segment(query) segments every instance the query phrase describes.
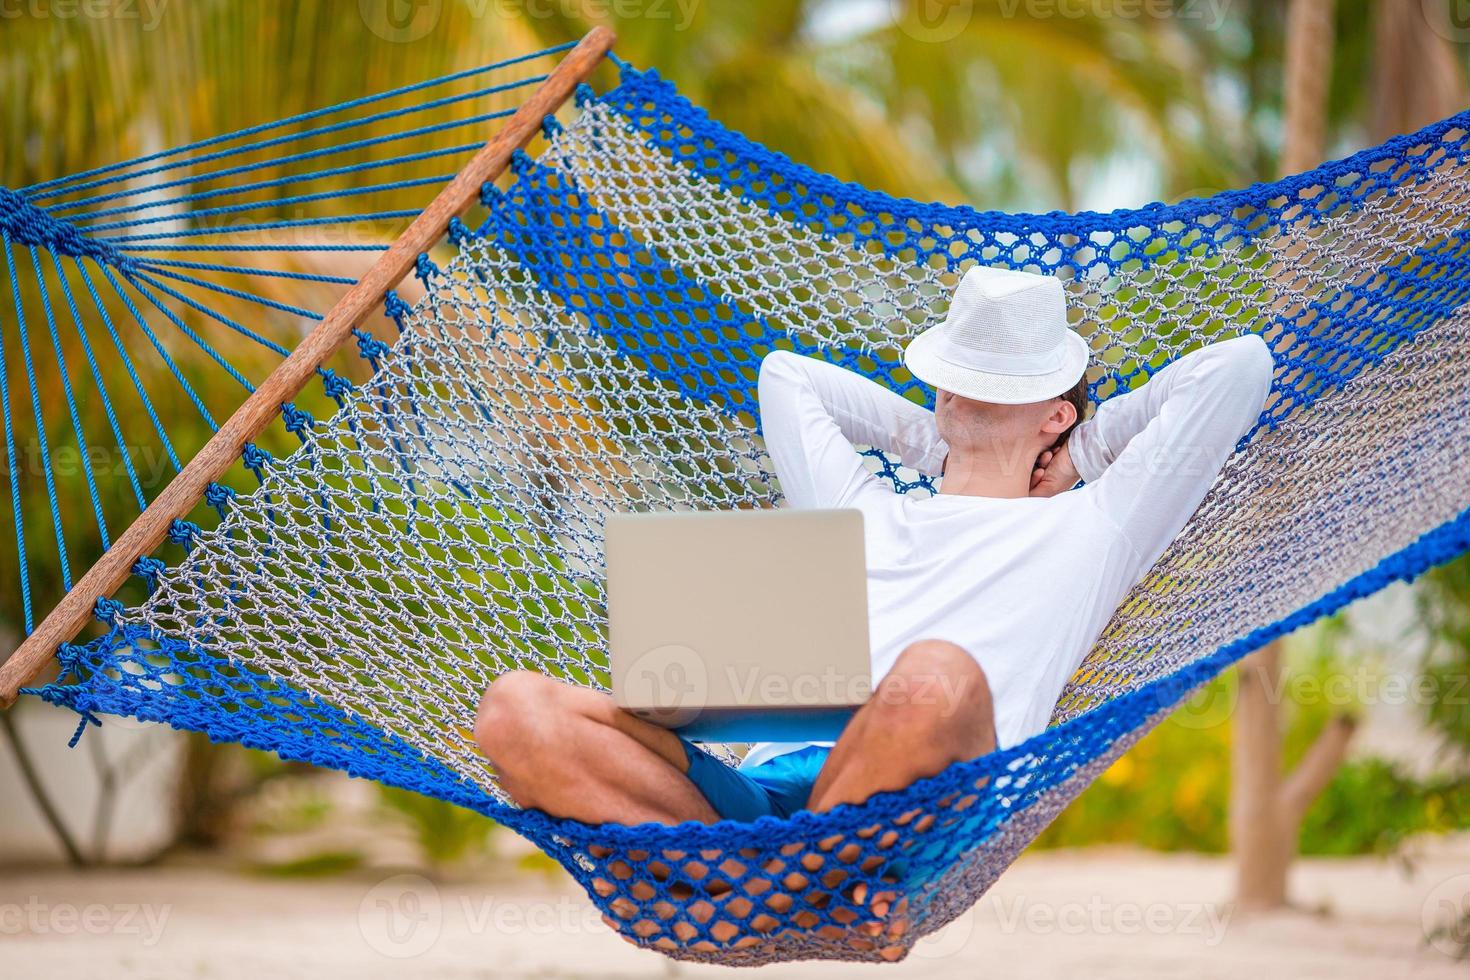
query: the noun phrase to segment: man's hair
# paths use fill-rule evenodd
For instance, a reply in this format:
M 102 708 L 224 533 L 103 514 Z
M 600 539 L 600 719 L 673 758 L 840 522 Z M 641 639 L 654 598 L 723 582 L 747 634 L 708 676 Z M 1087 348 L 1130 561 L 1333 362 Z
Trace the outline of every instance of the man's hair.
M 1083 421 L 1089 406 L 1088 389 L 1088 381 L 1085 373 L 1073 387 L 1058 397 L 1072 404 L 1076 411 L 1076 418 L 1072 424 L 1058 439 L 1056 443 L 1057 449 L 1066 444 L 1071 433 L 1079 423 Z

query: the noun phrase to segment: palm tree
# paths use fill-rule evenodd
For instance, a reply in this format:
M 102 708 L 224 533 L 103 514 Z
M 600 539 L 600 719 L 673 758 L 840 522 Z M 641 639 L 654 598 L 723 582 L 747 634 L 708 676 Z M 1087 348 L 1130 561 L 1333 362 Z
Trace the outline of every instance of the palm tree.
M 1138 136 L 1174 186 L 1199 186 L 1224 180 L 1220 155 L 1187 138 L 1191 129 L 1205 134 L 1205 97 L 1193 71 L 1175 64 L 1185 38 L 1168 25 L 1105 17 L 1036 21 L 1006 15 L 1001 3 L 979 4 L 952 43 L 929 44 L 907 5 L 875 27 L 840 36 L 816 26 L 833 5 L 799 0 L 762 0 L 747 4 L 664 5 L 609 20 L 620 33 L 619 54 L 638 65 L 654 65 L 715 117 L 817 168 L 899 195 L 1008 206 L 1025 196 L 1055 204 L 1072 203 L 1088 174 Z M 589 4 L 585 15 L 566 5 L 534 5 L 517 14 L 504 4 L 453 2 L 393 6 L 386 0 L 381 12 L 371 2 L 293 7 L 212 2 L 163 7 L 155 24 L 140 18 L 20 18 L 7 22 L 0 74 L 6 81 L 0 186 L 17 187 L 576 38 L 620 5 Z M 29 473 L 22 510 L 39 612 L 60 596 L 61 569 L 40 476 Z M 74 571 L 101 551 L 100 531 L 84 516 L 90 503 L 75 466 L 58 488 Z M 183 459 L 207 437 L 207 430 L 155 358 L 138 365 L 163 417 L 178 420 Z M 70 428 L 54 358 L 37 356 L 37 393 L 50 436 L 65 442 Z M 217 419 L 227 416 L 244 391 L 212 384 L 208 360 L 189 344 L 173 350 L 186 376 L 207 394 Z M 302 325 L 288 316 L 214 296 L 216 307 L 291 346 Z M 0 535 L 0 620 L 20 630 L 18 563 L 13 535 Z M 186 309 L 183 318 L 259 381 L 275 362 L 219 336 L 219 327 Z M 100 489 L 114 534 L 130 519 L 128 493 L 117 480 Z M 30 420 L 32 408 L 20 358 L 7 359 L 13 413 Z M 311 308 L 277 281 L 253 277 L 241 288 Z M 63 354 L 79 389 L 83 356 L 74 337 L 63 330 Z M 101 401 L 83 396 L 84 429 L 105 432 Z M 421 189 L 377 198 L 385 208 L 421 206 Z M 128 387 L 117 362 L 103 359 L 104 384 L 112 391 Z M 40 299 L 22 276 L 22 302 L 37 319 Z M 401 178 L 433 173 L 434 163 L 404 166 Z M 611 65 L 597 81 L 604 89 L 617 81 Z M 307 271 L 354 274 L 352 268 L 312 268 Z M 995 165 L 978 168 L 967 162 L 978 156 Z
M 1287 879 L 1304 815 L 1344 760 L 1355 722 L 1348 714 L 1332 719 L 1289 776 L 1282 774 L 1281 642 L 1276 641 L 1252 655 L 1239 668 L 1239 701 L 1234 723 L 1231 835 L 1237 861 L 1237 900 L 1246 908 L 1269 909 L 1288 904 Z M 1463 104 L 1464 72 L 1443 37 L 1436 34 L 1419 6 L 1380 1 L 1374 15 L 1373 84 L 1366 100 L 1371 108 L 1370 138 L 1376 142 L 1420 127 L 1455 112 Z M 1289 8 L 1284 92 L 1285 122 L 1280 168 L 1284 176 L 1311 168 L 1325 156 L 1331 121 L 1335 0 L 1293 0 Z

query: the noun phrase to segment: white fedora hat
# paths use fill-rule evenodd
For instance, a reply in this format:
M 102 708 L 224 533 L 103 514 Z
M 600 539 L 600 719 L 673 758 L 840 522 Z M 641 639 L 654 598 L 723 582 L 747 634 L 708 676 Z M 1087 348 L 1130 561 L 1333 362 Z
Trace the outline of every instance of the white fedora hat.
M 976 266 L 967 271 L 958 285 L 944 322 L 913 339 L 904 351 L 904 363 L 914 376 L 930 385 L 969 399 L 1000 404 L 1022 404 L 1042 401 L 1065 393 L 1085 374 L 1090 350 L 1085 340 L 1068 327 L 1063 285 L 1054 277 L 1004 269 Z

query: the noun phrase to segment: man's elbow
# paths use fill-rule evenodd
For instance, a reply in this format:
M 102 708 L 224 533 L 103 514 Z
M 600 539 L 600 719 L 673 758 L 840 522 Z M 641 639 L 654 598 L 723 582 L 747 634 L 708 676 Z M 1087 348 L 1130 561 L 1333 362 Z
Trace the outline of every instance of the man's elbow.
M 1215 345 L 1221 362 L 1217 376 L 1231 391 L 1246 417 L 1242 417 L 1242 429 L 1247 430 L 1255 423 L 1268 397 L 1274 373 L 1275 363 L 1270 347 L 1262 337 L 1252 332 Z
M 772 349 L 762 357 L 759 368 L 760 374 L 789 372 L 795 368 L 800 361 L 801 355 L 785 349 Z
M 800 369 L 799 361 L 802 356 L 790 351 L 778 349 L 766 353 L 760 363 L 758 373 L 758 392 L 762 395 L 773 385 L 792 380 L 798 373 Z
M 1232 388 L 1265 390 L 1269 386 L 1274 370 L 1274 359 L 1268 344 L 1258 335 L 1250 333 L 1210 345 L 1201 351 L 1206 359 L 1203 363 L 1209 365 L 1202 376 L 1216 384 Z
M 1237 338 L 1240 348 L 1241 373 L 1254 383 L 1263 403 L 1271 385 L 1275 368 L 1274 356 L 1267 342 L 1259 335 L 1251 333 Z

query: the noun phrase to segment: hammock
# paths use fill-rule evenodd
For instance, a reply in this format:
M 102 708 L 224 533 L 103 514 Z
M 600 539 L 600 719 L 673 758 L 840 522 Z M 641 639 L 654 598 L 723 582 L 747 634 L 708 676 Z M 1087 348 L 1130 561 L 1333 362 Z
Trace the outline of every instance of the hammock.
M 1458 468 L 1470 429 L 1465 156 L 1470 113 L 1299 176 L 1206 199 L 1107 214 L 1006 214 L 895 199 L 812 171 L 717 124 L 656 74 L 622 64 L 621 83 L 601 95 L 581 86 L 570 122 L 547 118 L 542 152 L 515 155 L 509 188 L 485 187 L 483 223 L 451 223 L 452 260 L 417 263 L 427 292 L 411 307 L 389 302 L 401 333 L 391 347 L 375 340 L 371 380 L 335 388 L 342 407 L 326 420 L 295 421 L 302 446 L 285 458 L 255 459 L 259 488 L 215 497 L 224 517 L 210 530 L 177 521 L 172 539 L 189 550 L 173 567 L 145 566 L 153 591 L 142 604 L 99 603 L 103 635 L 60 649 L 65 677 L 34 692 L 91 718 L 104 712 L 158 721 L 441 798 L 495 817 L 559 860 L 625 937 L 678 958 L 746 965 L 791 958 L 891 959 L 969 908 L 1066 804 L 1193 690 L 1246 653 L 1357 598 L 1470 549 L 1470 487 Z M 585 686 L 606 685 L 601 520 L 609 510 L 777 507 L 782 498 L 760 438 L 755 372 L 763 353 L 780 347 L 831 360 L 921 401 L 931 395 L 901 368 L 907 340 L 940 319 L 957 277 L 975 262 L 1055 275 L 1065 283 L 1075 326 L 1092 346 L 1094 400 L 1132 388 L 1184 351 L 1248 331 L 1265 337 L 1277 363 L 1267 408 L 1180 537 L 1124 603 L 1068 686 L 1045 733 L 860 805 L 745 824 L 589 826 L 510 806 L 470 734 L 480 693 L 503 670 L 529 668 Z M 869 463 L 901 493 L 931 493 L 932 485 L 873 449 Z

